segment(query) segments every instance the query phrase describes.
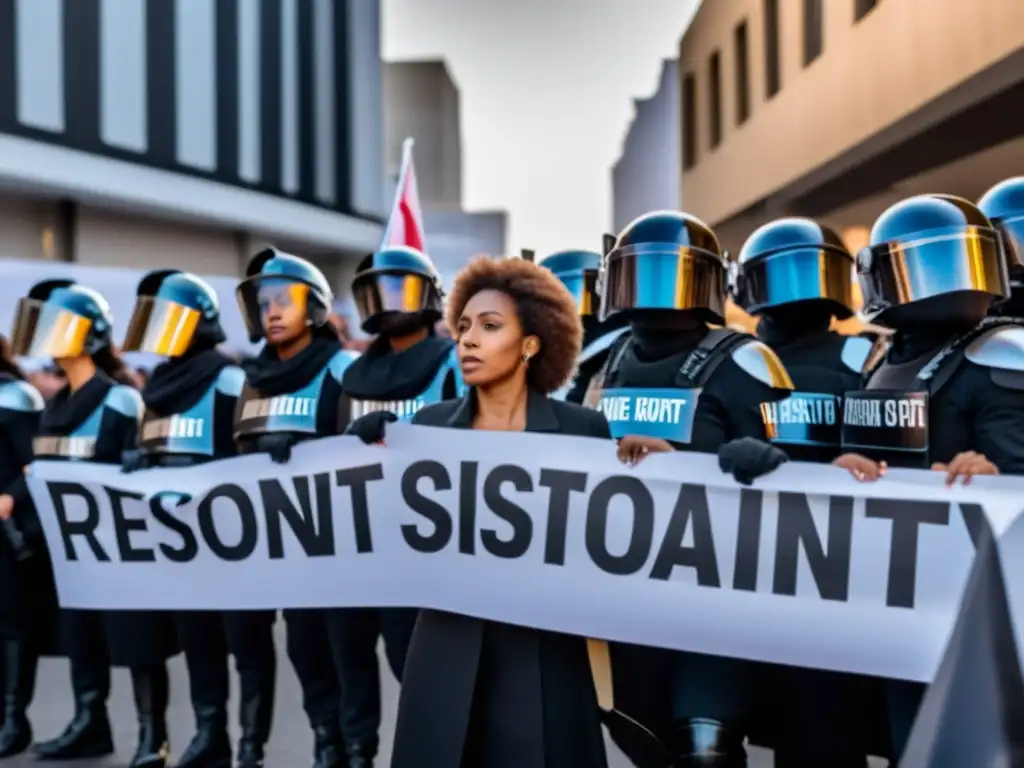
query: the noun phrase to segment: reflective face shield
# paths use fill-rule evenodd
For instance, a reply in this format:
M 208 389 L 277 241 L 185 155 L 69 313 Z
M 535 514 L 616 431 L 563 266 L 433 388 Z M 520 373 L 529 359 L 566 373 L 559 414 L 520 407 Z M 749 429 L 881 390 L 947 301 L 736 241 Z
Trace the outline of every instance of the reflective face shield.
M 842 316 L 849 316 L 854 301 L 852 286 L 853 260 L 844 253 L 810 247 L 784 251 L 744 263 L 740 269 L 742 277 L 738 282 L 739 304 L 749 312 L 758 312 L 764 309 L 811 300 L 823 300 L 830 301 L 847 310 Z
M 361 322 L 365 323 L 368 319 L 388 313 L 418 313 L 432 306 L 432 296 L 434 292 L 434 283 L 421 275 L 412 273 L 407 274 L 383 272 L 376 272 L 360 278 L 352 283 L 352 291 Z
M 595 269 L 584 269 L 568 272 L 561 272 L 556 275 L 573 297 L 580 315 L 584 317 L 595 315 L 599 305 L 599 299 L 596 292 L 599 271 Z
M 287 323 L 297 315 L 301 317 L 304 323 L 308 317 L 308 300 L 310 289 L 305 283 L 277 276 L 267 277 L 256 276 L 239 285 L 237 292 L 238 301 L 248 332 L 262 337 L 267 319 L 272 316 L 278 316 Z
M 993 223 L 999 235 L 1008 268 L 1015 283 L 1019 282 L 1024 274 L 1024 216 L 1008 218 Z
M 186 353 L 194 339 L 202 316 L 199 310 L 168 297 L 161 296 L 159 292 L 154 296 L 139 296 L 136 301 L 123 345 L 123 352 L 144 352 L 169 357 L 178 357 Z
M 58 358 L 79 356 L 87 353 L 88 338 L 93 325 L 92 320 L 73 312 L 59 303 L 24 298 L 18 301 L 11 344 L 13 354 L 20 356 Z

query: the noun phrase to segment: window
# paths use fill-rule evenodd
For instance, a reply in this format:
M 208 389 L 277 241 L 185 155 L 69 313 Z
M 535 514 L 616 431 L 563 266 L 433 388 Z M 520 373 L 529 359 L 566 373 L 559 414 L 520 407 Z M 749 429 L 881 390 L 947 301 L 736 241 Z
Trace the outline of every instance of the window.
M 697 161 L 696 120 L 696 82 L 693 74 L 689 73 L 684 76 L 682 86 L 682 112 L 683 170 L 687 170 L 695 166 Z
M 808 66 L 821 55 L 823 48 L 823 0 L 804 0 L 803 55 L 804 66 Z
M 736 112 L 736 120 L 738 126 L 746 122 L 750 115 L 749 62 L 749 51 L 747 25 L 746 20 L 735 28 L 734 33 Z
M 764 43 L 765 57 L 766 87 L 766 97 L 769 99 L 779 92 L 781 87 L 780 54 L 779 38 L 780 34 L 779 23 L 779 0 L 764 0 L 764 29 L 765 39 Z
M 877 6 L 879 0 L 854 0 L 854 22 L 859 21 Z
M 721 72 L 720 55 L 718 50 L 711 55 L 709 63 L 709 132 L 711 149 L 716 147 L 722 142 L 722 110 L 721 87 Z

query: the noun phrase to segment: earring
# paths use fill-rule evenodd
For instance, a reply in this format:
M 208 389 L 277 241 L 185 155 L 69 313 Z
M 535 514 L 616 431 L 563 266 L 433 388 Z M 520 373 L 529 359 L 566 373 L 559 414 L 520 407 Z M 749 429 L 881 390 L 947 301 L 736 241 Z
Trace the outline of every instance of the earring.
M 523 354 L 521 359 L 524 364 L 528 363 L 532 355 L 528 354 Z

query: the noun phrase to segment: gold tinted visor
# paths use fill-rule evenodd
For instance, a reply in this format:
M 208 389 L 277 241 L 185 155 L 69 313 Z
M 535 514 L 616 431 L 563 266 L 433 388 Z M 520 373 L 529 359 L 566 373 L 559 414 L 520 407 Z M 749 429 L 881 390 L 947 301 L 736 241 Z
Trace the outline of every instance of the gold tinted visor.
M 361 320 L 365 321 L 369 318 L 389 312 L 402 313 L 418 313 L 430 305 L 433 283 L 421 275 L 415 274 L 382 273 L 368 275 L 354 282 L 352 287 L 353 295 Z
M 187 351 L 192 342 L 202 314 L 197 310 L 164 298 L 149 296 L 140 296 L 136 302 L 123 345 L 123 350 L 129 352 L 146 352 L 169 357 L 179 357 Z
M 600 287 L 602 320 L 617 311 L 639 309 L 683 310 L 704 309 L 723 322 L 726 298 L 726 269 L 723 259 L 704 251 L 685 247 L 674 247 L 668 244 L 648 244 L 617 249 L 608 255 Z
M 87 340 L 92 326 L 92 321 L 61 306 L 34 299 L 23 298 L 19 302 L 16 312 L 11 344 L 13 354 L 28 357 L 44 357 L 55 358 L 80 356 L 85 353 Z
M 310 287 L 304 283 L 289 278 L 276 275 L 264 276 L 258 275 L 241 283 L 236 290 L 236 296 L 248 330 L 250 334 L 259 337 L 263 335 L 265 318 L 273 314 L 290 314 L 293 307 L 304 319 L 308 314 Z

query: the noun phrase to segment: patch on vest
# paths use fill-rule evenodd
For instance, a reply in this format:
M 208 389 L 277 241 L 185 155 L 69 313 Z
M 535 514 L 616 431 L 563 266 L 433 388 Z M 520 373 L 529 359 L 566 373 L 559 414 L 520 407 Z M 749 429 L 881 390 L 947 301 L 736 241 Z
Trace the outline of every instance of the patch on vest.
M 630 435 L 640 435 L 678 443 L 689 443 L 692 438 L 692 430 L 701 389 L 614 388 L 601 391 L 596 408 L 606 416 L 614 439 Z

